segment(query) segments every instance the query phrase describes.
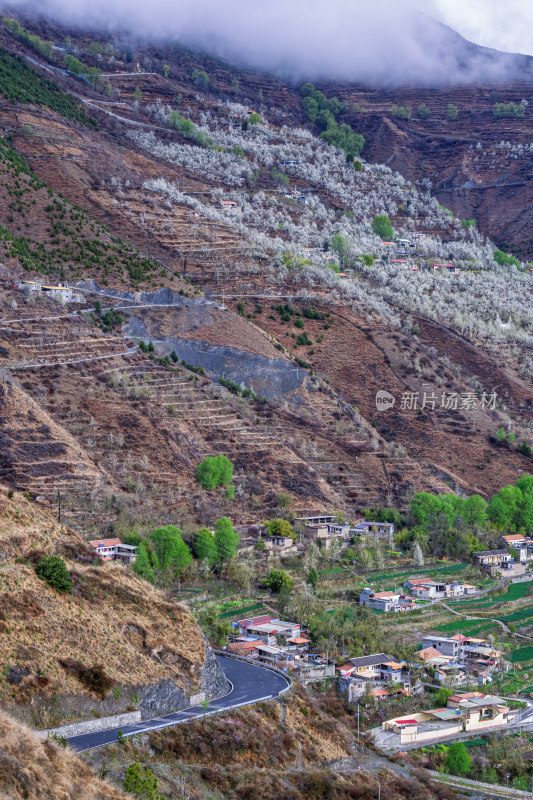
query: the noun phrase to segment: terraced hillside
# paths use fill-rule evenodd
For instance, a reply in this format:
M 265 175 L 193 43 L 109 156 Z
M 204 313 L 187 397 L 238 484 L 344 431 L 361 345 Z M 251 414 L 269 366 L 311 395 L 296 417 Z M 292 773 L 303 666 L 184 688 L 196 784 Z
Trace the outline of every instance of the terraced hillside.
M 528 387 L 531 283 L 527 272 L 508 272 L 494 261 L 492 244 L 451 217 L 427 191 L 388 169 L 362 160 L 360 172 L 348 164 L 343 153 L 294 123 L 302 121 L 300 97 L 274 80 L 262 99 L 247 93 L 266 80 L 260 75 L 230 97 L 231 74 L 215 63 L 207 92 L 194 84 L 189 66 L 196 56 L 167 50 L 168 77 L 151 49 L 138 52 L 143 71 L 133 74 L 120 43 L 99 61 L 104 77 L 90 86 L 63 71 L 61 50 L 46 59 L 31 52 L 19 38 L 2 29 L 0 44 L 23 57 L 35 89 L 35 104 L 11 103 L 12 79 L 4 74 L 3 129 L 8 136 L 2 145 L 0 208 L 5 214 L 1 361 L 25 392 L 66 434 L 39 433 L 23 459 L 12 438 L 24 434 L 6 418 L 6 479 L 53 504 L 61 491 L 63 513 L 76 525 L 111 524 L 122 514 L 195 516 L 197 522 L 212 524 L 216 499 L 200 492 L 193 473 L 204 454 L 227 453 L 236 468 L 236 499 L 227 512 L 244 521 L 277 508 L 277 497 L 288 491 L 296 510 L 319 507 L 342 508 L 353 518 L 370 505 L 404 504 L 419 489 L 490 493 L 530 463 L 516 448 L 530 433 L 532 398 Z M 486 412 L 401 409 L 402 394 L 428 390 L 498 395 L 498 405 Z M 14 288 L 21 277 L 35 279 L 44 273 L 48 280 L 76 282 L 87 291 L 85 303 L 62 310 L 42 300 L 35 305 Z M 387 211 L 397 231 L 408 236 L 417 228 L 424 232 L 410 271 L 388 264 L 389 249 L 370 228 L 373 216 Z M 492 438 L 512 414 L 517 445 L 502 448 Z M 449 259 L 463 272 L 456 278 L 426 269 L 436 257 Z M 393 412 L 377 412 L 374 398 L 383 389 L 398 398 Z M 258 106 L 260 124 L 241 126 L 249 110 Z M 64 454 L 63 438 L 82 448 L 76 459 Z M 75 106 L 50 98 L 45 79 Z M 86 35 L 74 42 L 93 65 Z M 136 348 L 142 340 L 154 343 L 153 359 Z M 234 395 L 217 385 L 220 378 L 233 385 Z M 50 28 L 47 33 L 60 42 L 61 30 Z M 348 280 L 337 277 L 342 266 L 350 271 Z M 277 101 L 286 98 L 285 118 Z M 496 362 L 506 355 L 505 370 Z

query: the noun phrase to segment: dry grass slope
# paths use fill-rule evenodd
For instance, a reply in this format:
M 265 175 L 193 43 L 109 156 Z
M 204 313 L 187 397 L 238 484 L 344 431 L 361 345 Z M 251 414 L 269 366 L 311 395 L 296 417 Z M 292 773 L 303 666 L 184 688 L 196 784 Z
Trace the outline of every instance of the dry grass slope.
M 3 800 L 126 800 L 130 797 L 97 777 L 84 761 L 69 750 L 65 749 L 50 741 L 39 739 L 30 729 L 0 711 L 0 795 Z

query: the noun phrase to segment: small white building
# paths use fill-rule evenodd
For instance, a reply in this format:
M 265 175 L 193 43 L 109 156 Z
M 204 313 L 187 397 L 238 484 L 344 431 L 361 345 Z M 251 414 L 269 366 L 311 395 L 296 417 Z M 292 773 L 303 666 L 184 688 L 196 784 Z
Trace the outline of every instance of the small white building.
M 48 296 L 63 303 L 82 303 L 86 301 L 84 294 L 69 286 L 57 285 L 52 285 L 38 281 L 21 281 L 18 287 L 20 290 L 30 295 Z
M 102 539 L 90 541 L 89 545 L 94 548 L 99 557 L 106 561 L 114 560 L 119 561 L 127 565 L 131 564 L 135 561 L 137 548 L 136 546 L 124 544 L 120 539 L 116 538 L 110 539 Z

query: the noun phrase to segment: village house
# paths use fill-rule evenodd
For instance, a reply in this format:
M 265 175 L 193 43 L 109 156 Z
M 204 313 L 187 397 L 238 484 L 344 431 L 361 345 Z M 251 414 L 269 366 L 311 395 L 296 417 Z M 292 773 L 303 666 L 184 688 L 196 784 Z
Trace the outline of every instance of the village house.
M 295 518 L 295 522 L 301 523 L 305 525 L 325 525 L 337 522 L 337 515 L 326 515 L 316 515 L 304 516 L 299 518 Z
M 384 653 L 350 659 L 346 664 L 336 668 L 339 675 L 339 691 L 346 696 L 348 702 L 352 702 L 367 693 L 379 699 L 389 695 L 393 691 L 399 691 L 405 695 L 410 695 L 410 682 L 405 662 L 401 663 L 396 662 L 388 655 Z
M 395 613 L 415 609 L 415 603 L 414 599 L 391 591 L 383 592 L 375 592 L 369 588 L 365 588 L 360 592 L 359 599 L 359 603 L 372 609 L 378 611 Z
M 357 536 L 363 535 L 367 535 L 374 538 L 380 538 L 392 541 L 395 531 L 394 523 L 369 521 L 363 520 L 355 526 L 350 528 L 350 534 Z
M 106 561 L 112 560 L 121 562 L 127 565 L 132 564 L 136 558 L 137 547 L 131 545 L 123 544 L 119 538 L 112 538 L 110 539 L 104 539 L 89 541 L 89 545 L 93 547 L 99 557 Z
M 470 662 L 470 668 L 492 668 L 499 664 L 502 653 L 485 640 L 458 633 L 451 637 L 431 635 L 424 636 L 422 643 L 423 649 L 431 648 L 450 660 L 462 662 Z
M 526 567 L 525 563 L 516 562 L 511 553 L 506 549 L 497 549 L 499 550 L 479 551 L 473 553 L 474 562 L 491 575 L 504 574 L 509 577 L 519 576 L 525 573 Z
M 524 563 L 533 560 L 533 540 L 520 534 L 513 534 L 509 535 L 501 536 L 498 542 L 503 548 L 506 548 L 510 555 L 514 558 L 515 562 Z
M 391 719 L 382 723 L 382 731 L 397 733 L 398 745 L 406 745 L 454 736 L 464 732 L 474 732 L 504 726 L 510 722 L 510 710 L 505 700 L 501 698 L 476 692 L 449 696 L 446 708 L 431 709 Z
M 227 199 L 221 199 L 220 202 L 221 207 L 227 210 L 239 212 L 243 210 L 239 204 L 235 201 Z
M 457 581 L 449 582 L 440 582 L 425 578 L 411 578 L 403 584 L 410 592 L 414 596 L 422 599 L 451 598 L 474 594 L 477 591 L 475 586 Z
M 238 636 L 253 637 L 262 640 L 264 644 L 275 645 L 278 641 L 278 637 L 287 641 L 293 638 L 297 638 L 301 636 L 301 627 L 298 623 L 285 622 L 275 618 L 270 615 L 264 615 L 258 617 L 242 620 L 232 623 L 232 627 L 238 632 Z
M 54 286 L 38 281 L 21 281 L 18 288 L 31 296 L 37 295 L 50 297 L 62 303 L 84 303 L 86 299 L 85 295 L 81 292 L 76 290 L 72 287 L 60 285 Z

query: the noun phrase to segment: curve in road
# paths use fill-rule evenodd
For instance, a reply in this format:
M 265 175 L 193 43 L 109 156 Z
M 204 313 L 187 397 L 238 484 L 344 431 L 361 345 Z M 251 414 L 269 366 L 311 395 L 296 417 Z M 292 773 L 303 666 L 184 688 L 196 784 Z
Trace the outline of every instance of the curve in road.
M 206 709 L 199 705 L 155 718 L 144 720 L 137 724 L 69 737 L 66 742 L 78 752 L 95 749 L 118 741 L 120 730 L 125 738 L 145 732 L 175 726 L 189 721 L 218 713 L 218 712 L 275 698 L 287 691 L 291 685 L 291 679 L 266 667 L 224 656 L 218 655 L 217 658 L 231 686 L 230 691 L 222 697 L 210 702 Z

